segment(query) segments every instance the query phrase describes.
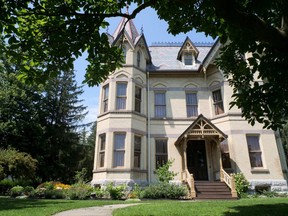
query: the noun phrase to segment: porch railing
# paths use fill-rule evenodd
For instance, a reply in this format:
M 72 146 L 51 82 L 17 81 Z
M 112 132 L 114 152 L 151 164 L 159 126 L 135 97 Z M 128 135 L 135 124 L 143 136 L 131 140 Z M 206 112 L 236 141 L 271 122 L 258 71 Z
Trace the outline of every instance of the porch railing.
M 234 176 L 229 175 L 224 169 L 221 169 L 220 174 L 220 178 L 223 183 L 223 180 L 226 184 L 231 190 L 232 197 L 235 198 L 237 197 L 237 194 L 235 184 Z
M 191 198 L 195 198 L 196 197 L 196 193 L 195 189 L 194 180 L 193 174 L 190 174 L 189 170 L 188 172 L 188 169 L 185 170 L 185 175 L 186 179 L 190 192 L 190 196 Z

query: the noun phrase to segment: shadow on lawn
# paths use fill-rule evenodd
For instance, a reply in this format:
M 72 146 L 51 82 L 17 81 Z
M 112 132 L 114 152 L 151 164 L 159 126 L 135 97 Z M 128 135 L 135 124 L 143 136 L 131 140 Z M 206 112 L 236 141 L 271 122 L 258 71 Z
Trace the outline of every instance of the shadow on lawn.
M 1 216 L 1 211 L 6 210 L 28 208 L 32 208 L 47 207 L 53 205 L 58 204 L 57 200 L 53 201 L 49 200 L 33 199 L 23 199 L 5 198 L 0 198 L 0 214 Z M 69 201 L 66 202 L 69 203 Z
M 247 206 L 236 206 L 229 208 L 231 209 L 227 211 L 222 215 L 227 216 L 274 216 L 287 216 L 288 214 L 288 204 L 286 203 L 279 203 L 275 204 L 258 204 Z

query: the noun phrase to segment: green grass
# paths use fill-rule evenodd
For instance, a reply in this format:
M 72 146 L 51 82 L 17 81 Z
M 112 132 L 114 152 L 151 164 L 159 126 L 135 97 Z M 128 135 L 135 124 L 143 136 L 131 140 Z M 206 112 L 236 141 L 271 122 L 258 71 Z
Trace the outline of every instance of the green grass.
M 123 209 L 118 209 L 113 212 L 113 216 L 172 216 L 176 215 L 183 216 L 201 216 L 205 215 L 210 216 L 272 216 L 284 216 L 288 215 L 288 198 L 259 198 L 255 199 L 243 199 L 235 201 L 180 201 L 158 200 L 152 200 L 142 201 L 140 205 Z M 42 199 L 38 200 L 28 199 L 15 199 L 0 197 L 0 215 L 7 216 L 49 216 L 62 211 L 72 209 L 112 204 L 127 203 L 122 201 L 110 201 L 88 200 L 48 200 Z
M 99 206 L 111 204 L 115 204 L 124 203 L 123 201 L 110 201 L 88 200 L 63 200 L 31 199 L 16 199 L 0 197 L 0 215 L 3 216 L 49 216 L 59 212 L 71 209 L 82 208 L 86 207 Z
M 224 216 L 288 216 L 288 198 L 258 198 L 256 199 L 243 199 L 235 201 L 187 201 L 183 202 L 179 201 L 160 201 L 142 202 L 143 204 L 136 206 L 123 209 L 118 209 L 113 212 L 113 216 L 179 216 Z

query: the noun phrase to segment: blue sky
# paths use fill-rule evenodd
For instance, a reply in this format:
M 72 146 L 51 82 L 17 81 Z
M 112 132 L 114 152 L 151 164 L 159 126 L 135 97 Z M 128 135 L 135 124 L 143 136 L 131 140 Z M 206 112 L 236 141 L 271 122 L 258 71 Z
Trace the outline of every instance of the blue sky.
M 142 27 L 148 46 L 155 42 L 183 42 L 187 36 L 194 42 L 212 42 L 213 39 L 205 36 L 205 34 L 201 33 L 197 33 L 194 31 L 189 32 L 185 34 L 179 34 L 175 36 L 168 34 L 167 30 L 168 26 L 164 20 L 160 20 L 154 9 L 148 8 L 139 13 L 133 21 L 139 33 L 141 32 Z M 84 85 L 84 93 L 80 98 L 84 100 L 83 102 L 89 112 L 85 118 L 84 123 L 88 123 L 97 120 L 98 111 L 99 93 L 99 87 L 89 87 L 86 85 Z M 76 79 L 79 85 L 81 84 L 84 79 L 85 70 L 88 63 L 85 60 L 85 54 L 80 59 L 76 60 L 75 65 Z M 108 31 L 112 35 L 121 19 L 120 17 L 117 18 L 111 18 L 107 20 L 110 24 Z M 133 12 L 133 7 L 129 7 L 129 12 Z M 122 12 L 126 11 L 125 7 Z

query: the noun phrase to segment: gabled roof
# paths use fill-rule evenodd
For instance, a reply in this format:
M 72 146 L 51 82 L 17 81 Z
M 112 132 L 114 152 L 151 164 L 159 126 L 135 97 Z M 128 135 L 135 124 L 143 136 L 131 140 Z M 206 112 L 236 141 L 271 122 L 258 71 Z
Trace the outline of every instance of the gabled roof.
M 150 52 L 148 48 L 146 40 L 144 34 L 142 34 L 136 39 L 135 44 L 135 48 L 137 45 L 141 45 L 140 44 L 143 40 L 143 45 L 148 58 L 147 60 L 149 64 L 150 62 L 151 64 L 151 57 Z
M 175 143 L 175 145 L 179 145 L 185 136 L 193 136 L 199 138 L 203 138 L 206 136 L 217 136 L 220 138 L 219 139 L 223 140 L 227 138 L 227 135 L 225 134 L 210 121 L 201 114 L 200 114 L 196 120 L 179 136 Z
M 199 53 L 198 49 L 196 47 L 193 43 L 188 36 L 187 36 L 183 44 L 178 53 L 177 58 L 179 60 L 181 60 L 181 55 L 182 57 L 183 52 L 187 52 L 188 51 L 193 52 L 196 58 L 198 57 Z
M 211 49 L 210 50 L 208 54 L 206 56 L 202 63 L 202 66 L 205 68 L 207 68 L 209 64 L 211 64 L 213 60 L 214 60 L 217 54 L 221 47 L 220 39 L 218 38 Z
M 128 36 L 132 43 L 134 45 L 136 38 L 139 37 L 139 34 L 135 26 L 133 21 L 131 20 L 126 19 L 128 18 L 123 17 L 117 27 L 114 33 L 113 34 L 114 41 L 116 41 L 122 33 L 124 33 Z

